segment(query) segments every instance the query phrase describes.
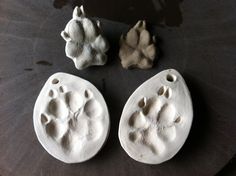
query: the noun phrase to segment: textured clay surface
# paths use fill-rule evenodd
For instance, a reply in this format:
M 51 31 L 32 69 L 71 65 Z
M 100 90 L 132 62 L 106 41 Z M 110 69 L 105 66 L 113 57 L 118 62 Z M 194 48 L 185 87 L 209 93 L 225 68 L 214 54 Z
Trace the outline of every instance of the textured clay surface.
M 109 126 L 109 117 L 107 108 L 104 100 L 102 96 L 92 84 L 75 76 L 63 73 L 56 73 L 49 78 L 42 90 L 35 104 L 34 113 L 34 127 L 38 138 L 40 142 L 47 151 L 56 158 L 64 162 L 69 163 L 81 162 L 87 160 L 95 155 L 101 148 L 108 134 Z
M 104 34 L 112 45 L 109 51 L 109 58 L 114 58 L 105 66 L 101 67 L 97 66 L 81 71 L 76 71 L 73 61 L 66 57 L 64 52 L 65 44 L 64 40 L 59 36 L 60 32 L 71 18 L 72 8 L 76 5 L 81 5 L 82 1 L 73 0 L 56 0 L 68 3 L 60 9 L 55 9 L 51 0 L 0 0 L 0 7 L 0 58 L 0 88 L 1 92 L 0 103 L 0 175 L 5 176 L 73 176 L 80 175 L 85 176 L 89 175 L 96 176 L 106 175 L 111 176 L 137 176 L 141 175 L 150 176 L 160 175 L 165 176 L 208 176 L 215 175 L 226 165 L 222 175 L 227 175 L 228 168 L 227 163 L 231 164 L 236 172 L 234 159 L 230 161 L 236 152 L 236 107 L 236 48 L 236 23 L 236 0 L 219 1 L 211 0 L 206 1 L 192 0 L 139 1 L 129 0 L 112 1 L 106 0 L 97 1 L 91 0 L 83 1 L 87 15 L 98 17 L 108 17 L 116 20 L 126 20 L 127 24 L 134 24 L 139 19 L 143 18 L 152 24 L 164 16 L 165 21 L 170 23 L 173 17 L 177 18 L 180 10 L 183 20 L 179 27 L 168 27 L 152 26 L 152 31 L 164 42 L 156 43 L 162 50 L 163 54 L 155 67 L 146 71 L 138 69 L 131 71 L 123 69 L 117 56 L 117 46 L 121 33 L 130 29 L 129 25 L 103 19 L 100 20 L 104 30 Z M 107 142 L 98 154 L 87 162 L 73 165 L 62 163 L 51 157 L 39 144 L 33 128 L 32 110 L 36 99 L 43 85 L 50 75 L 59 71 L 70 73 L 90 81 L 100 90 L 109 106 L 109 112 L 112 116 L 110 133 Z M 194 110 L 193 124 L 189 135 L 184 145 L 174 158 L 159 165 L 151 166 L 137 162 L 128 156 L 120 145 L 117 135 L 119 122 L 124 105 L 134 90 L 145 81 L 168 67 L 176 68 L 183 76 L 191 93 Z M 155 11 L 155 2 L 161 10 L 160 14 Z M 48 63 L 36 64 L 42 60 Z
M 119 131 L 119 138 L 122 146 L 129 156 L 138 161 L 150 164 L 159 164 L 173 157 L 183 145 L 188 135 L 191 126 L 193 113 L 192 108 L 192 104 L 189 92 L 183 79 L 179 73 L 173 69 L 169 69 L 161 72 L 142 84 L 131 96 L 127 102 L 123 110 L 120 122 Z
M 81 70 L 90 66 L 95 65 L 103 65 L 107 62 L 107 57 L 105 53 L 109 47 L 107 40 L 102 36 L 101 32 L 100 21 L 94 21 L 86 17 L 84 11 L 83 6 L 79 7 L 81 8 L 75 7 L 73 13 L 73 17 L 67 24 L 65 28 L 61 33 L 61 35 L 66 42 L 65 51 L 67 57 L 71 58 L 74 62 L 77 69 Z
M 156 54 L 155 41 L 155 36 L 151 37 L 149 31 L 147 31 L 146 26 L 146 22 L 144 21 L 138 21 L 136 25 L 132 28 L 130 29 L 126 35 L 122 35 L 120 39 L 120 45 L 119 58 L 120 56 L 122 66 L 127 69 L 137 67 L 137 68 L 146 69 L 150 68 L 153 66 L 153 62 L 155 58 Z

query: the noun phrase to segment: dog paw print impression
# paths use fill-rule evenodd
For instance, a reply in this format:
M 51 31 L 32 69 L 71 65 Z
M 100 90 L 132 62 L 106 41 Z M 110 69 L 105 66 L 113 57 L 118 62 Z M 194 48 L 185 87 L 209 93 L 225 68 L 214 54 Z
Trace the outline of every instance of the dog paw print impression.
M 61 33 L 62 38 L 66 41 L 65 52 L 67 57 L 68 57 L 74 61 L 75 67 L 79 70 L 81 70 L 94 65 L 104 65 L 107 61 L 107 57 L 105 53 L 109 48 L 109 45 L 102 33 L 100 21 L 95 21 L 91 19 L 86 17 L 83 6 L 79 7 L 75 7 L 72 18 L 67 24 L 65 28 Z
M 134 27 L 130 29 L 126 35 L 122 35 L 120 39 L 120 45 L 119 56 L 121 60 L 122 67 L 126 69 L 134 68 L 147 69 L 151 68 L 153 65 L 154 60 L 156 56 L 155 37 L 156 36 L 151 36 L 149 31 L 146 28 L 146 22 L 144 21 L 138 21 L 136 25 Z
M 119 138 L 121 145 L 130 157 L 139 162 L 150 164 L 159 164 L 172 158 L 180 149 L 183 145 L 190 131 L 193 116 L 192 103 L 189 91 L 182 76 L 174 69 L 170 69 L 161 72 L 143 83 L 129 98 L 123 110 L 120 121 L 119 128 Z
M 110 123 L 108 109 L 103 97 L 96 87 L 91 84 L 91 83 L 76 76 L 64 73 L 56 73 L 49 78 L 42 89 L 36 101 L 33 116 L 34 128 L 38 139 L 47 152 L 56 158 L 66 163 L 76 163 L 85 161 L 93 157 L 102 147 L 108 135 Z

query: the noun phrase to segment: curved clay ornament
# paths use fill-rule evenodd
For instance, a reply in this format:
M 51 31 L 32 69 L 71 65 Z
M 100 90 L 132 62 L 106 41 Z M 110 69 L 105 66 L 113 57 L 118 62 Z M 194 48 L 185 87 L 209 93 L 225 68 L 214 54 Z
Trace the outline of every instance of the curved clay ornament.
M 105 53 L 108 49 L 109 45 L 107 41 L 102 34 L 100 25 L 100 21 L 94 21 L 86 17 L 84 10 L 82 5 L 80 8 L 76 7 L 73 12 L 73 17 L 67 24 L 65 28 L 61 33 L 61 35 L 66 42 L 65 50 L 66 56 L 70 58 L 74 61 L 75 67 L 79 70 L 86 68 L 93 65 L 103 65 L 107 62 L 107 57 Z
M 192 103 L 189 91 L 182 76 L 174 69 L 170 69 L 161 72 L 143 83 L 129 98 L 123 110 L 120 121 L 119 128 L 119 139 L 122 146 L 129 156 L 135 160 L 143 163 L 152 164 L 158 164 L 170 159 L 178 152 L 183 145 L 190 131 L 193 116 Z
M 122 35 L 120 40 L 120 44 L 119 57 L 120 57 L 122 66 L 126 69 L 131 68 L 135 68 L 147 69 L 152 67 L 153 66 L 153 62 L 155 58 L 156 54 L 155 42 L 155 38 L 153 35 L 151 38 L 149 31 L 146 30 L 146 22 L 144 21 L 138 21 L 136 25 L 132 28 L 129 31 L 125 36 Z
M 66 163 L 76 163 L 86 161 L 95 155 L 102 147 L 108 135 L 110 122 L 109 119 L 109 115 L 107 107 L 102 95 L 91 83 L 78 77 L 64 73 L 56 73 L 49 78 L 42 89 L 36 101 L 33 116 L 34 128 L 38 139 L 47 152 L 56 158 Z

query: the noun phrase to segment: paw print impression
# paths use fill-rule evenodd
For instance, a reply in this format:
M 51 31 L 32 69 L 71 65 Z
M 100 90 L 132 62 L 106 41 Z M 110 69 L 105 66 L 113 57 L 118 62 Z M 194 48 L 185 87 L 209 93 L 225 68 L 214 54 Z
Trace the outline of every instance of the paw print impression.
M 132 114 L 129 120 L 129 124 L 132 130 L 129 134 L 130 139 L 132 142 L 136 142 L 141 143 L 147 147 L 155 154 L 159 154 L 161 155 L 164 151 L 166 147 L 164 143 L 173 141 L 176 137 L 176 131 L 175 127 L 181 120 L 181 118 L 173 105 L 165 100 L 171 97 L 171 88 L 167 88 L 163 86 L 158 89 L 157 96 L 148 99 L 145 97 L 141 99 L 138 103 L 139 110 Z
M 46 107 L 47 111 L 41 114 L 41 119 L 42 125 L 45 125 L 45 131 L 48 136 L 59 142 L 65 151 L 65 152 L 69 152 L 79 147 L 80 145 L 79 140 L 83 140 L 85 137 L 87 141 L 91 140 L 95 140 L 100 137 L 102 131 L 102 127 L 100 119 L 101 119 L 101 105 L 97 101 L 93 99 L 93 94 L 89 90 L 85 90 L 83 95 L 81 95 L 77 92 L 70 92 L 72 91 L 66 92 L 60 90 L 66 89 L 61 87 L 60 88 L 55 97 L 51 99 Z M 48 94 L 52 95 L 51 92 L 57 92 L 54 90 L 50 90 Z
M 107 62 L 107 57 L 105 53 L 108 50 L 109 46 L 107 41 L 102 34 L 101 29 L 100 22 L 96 20 L 96 22 L 91 19 L 87 18 L 84 11 L 83 6 L 79 7 L 81 8 L 75 7 L 73 13 L 73 17 L 67 24 L 65 28 L 61 33 L 61 35 L 66 42 L 65 48 L 66 56 L 70 58 L 74 61 L 75 67 L 80 70 L 88 67 L 94 65 L 103 65 Z
M 37 112 L 34 116 L 34 122 L 36 133 L 40 141 L 44 141 L 43 145 L 47 151 L 57 158 L 65 162 L 78 162 L 87 159 L 96 153 L 100 148 L 105 140 L 108 130 L 109 121 L 108 113 L 106 108 L 98 97 L 98 92 L 95 91 L 93 87 L 82 84 L 88 83 L 81 80 L 75 79 L 69 75 L 60 73 L 57 79 L 49 79 L 39 97 L 36 103 L 35 108 Z M 73 84 L 78 84 L 81 89 L 75 89 L 76 85 Z M 71 80 L 72 82 L 64 84 L 67 80 Z M 57 147 L 51 148 L 52 145 Z
M 151 68 L 156 55 L 155 38 L 155 36 L 151 37 L 149 31 L 146 30 L 146 22 L 144 21 L 138 21 L 136 25 L 132 28 L 129 31 L 124 37 L 122 34 L 120 41 L 120 49 L 119 54 L 121 61 L 122 66 L 127 69 L 137 67 L 137 68 L 146 69 Z
M 122 146 L 127 153 L 134 159 L 141 162 L 149 164 L 159 164 L 169 159 L 175 155 L 182 146 L 188 135 L 191 126 L 193 113 L 192 110 L 192 105 L 188 90 L 181 75 L 175 70 L 171 69 L 161 72 L 143 83 L 131 96 L 124 107 L 121 117 L 119 128 L 119 138 Z

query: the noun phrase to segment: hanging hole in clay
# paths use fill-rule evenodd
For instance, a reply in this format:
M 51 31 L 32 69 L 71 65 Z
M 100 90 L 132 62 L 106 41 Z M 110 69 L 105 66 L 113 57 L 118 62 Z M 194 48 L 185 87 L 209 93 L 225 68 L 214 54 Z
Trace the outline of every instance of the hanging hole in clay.
M 168 74 L 166 77 L 167 81 L 172 82 L 176 81 L 176 76 L 174 75 Z
M 59 80 L 55 78 L 55 79 L 52 80 L 52 84 L 55 84 L 59 83 Z

